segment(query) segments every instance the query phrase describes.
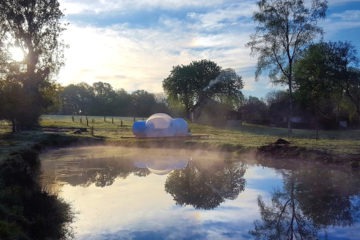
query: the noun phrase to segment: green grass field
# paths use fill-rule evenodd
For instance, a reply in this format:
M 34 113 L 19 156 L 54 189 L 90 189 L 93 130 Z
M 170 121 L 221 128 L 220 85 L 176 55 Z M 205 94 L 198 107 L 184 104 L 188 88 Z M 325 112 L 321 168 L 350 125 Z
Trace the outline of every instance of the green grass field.
M 204 138 L 196 138 L 182 139 L 182 144 L 202 146 L 215 149 L 220 148 L 246 150 L 255 148 L 275 142 L 279 138 L 285 138 L 294 145 L 312 150 L 317 150 L 324 151 L 331 154 L 360 154 L 360 130 L 319 131 L 320 139 L 315 140 L 315 131 L 294 129 L 291 137 L 287 137 L 287 129 L 281 128 L 270 127 L 245 123 L 241 126 L 229 128 L 218 128 L 210 126 L 190 123 L 189 126 L 193 135 L 201 134 L 209 136 Z M 62 134 L 75 135 L 74 130 L 87 127 L 88 131 L 76 135 L 85 138 L 90 138 L 102 139 L 103 142 L 108 143 L 134 145 L 140 142 L 158 141 L 159 146 L 164 139 L 155 140 L 153 139 L 138 139 L 134 138 L 132 131 L 133 118 L 123 117 L 106 117 L 104 122 L 104 117 L 92 116 L 88 116 L 86 121 L 86 116 L 75 116 L 74 119 L 70 116 L 48 115 L 41 116 L 40 124 L 44 131 L 55 131 L 55 129 L 63 129 Z M 4 139 L 5 134 L 11 130 L 10 126 L 2 121 L 0 132 L 0 150 L 3 150 L 12 145 L 16 145 L 17 140 Z M 21 133 L 17 139 L 24 144 L 34 138 L 40 138 L 40 133 L 35 131 L 30 133 Z M 93 128 L 93 136 L 91 133 L 91 128 Z
M 244 148 L 244 149 L 257 147 L 271 143 L 275 141 L 279 138 L 286 138 L 295 145 L 312 149 L 340 153 L 345 153 L 356 154 L 360 153 L 360 130 L 319 131 L 320 139 L 315 140 L 315 131 L 309 130 L 302 130 L 294 129 L 291 138 L 288 138 L 288 134 L 287 129 L 248 124 L 245 123 L 241 126 L 234 128 L 217 128 L 205 125 L 195 124 L 189 124 L 192 134 L 204 134 L 210 136 L 206 138 L 184 140 L 190 142 L 196 142 L 205 143 L 211 146 L 219 147 L 224 145 Z M 42 117 L 41 124 L 44 127 L 85 127 L 89 128 L 93 127 L 95 136 L 102 137 L 108 142 L 116 142 L 133 141 L 135 140 L 127 137 L 133 137 L 132 129 L 133 118 L 121 117 L 106 117 L 105 122 L 103 117 L 88 117 L 88 126 L 87 126 L 85 117 L 76 116 L 72 122 L 72 116 L 61 116 L 47 115 Z

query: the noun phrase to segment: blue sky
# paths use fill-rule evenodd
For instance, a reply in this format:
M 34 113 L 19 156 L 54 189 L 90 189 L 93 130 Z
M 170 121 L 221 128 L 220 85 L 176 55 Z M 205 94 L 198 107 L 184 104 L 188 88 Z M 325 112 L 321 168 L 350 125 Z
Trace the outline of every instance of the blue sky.
M 270 83 L 266 75 L 261 76 L 260 81 L 256 81 L 253 76 L 257 58 L 250 55 L 250 49 L 244 46 L 249 40 L 249 35 L 254 32 L 255 25 L 251 18 L 253 12 L 257 9 L 255 0 L 200 0 L 93 0 L 60 0 L 61 8 L 64 12 L 69 25 L 64 34 L 65 41 L 69 46 L 65 53 L 66 60 L 65 65 L 60 72 L 58 82 L 64 85 L 74 83 L 85 82 L 89 84 L 99 81 L 108 82 L 116 89 L 122 88 L 129 92 L 142 89 L 152 93 L 162 93 L 162 80 L 168 76 L 173 66 L 181 64 L 185 65 L 195 60 L 210 59 L 223 68 L 233 68 L 243 79 L 245 85 L 243 91 L 246 95 L 265 97 L 267 93 L 277 88 Z M 328 41 L 350 41 L 360 51 L 360 0 L 329 0 L 327 18 L 320 23 L 325 32 L 324 39 Z

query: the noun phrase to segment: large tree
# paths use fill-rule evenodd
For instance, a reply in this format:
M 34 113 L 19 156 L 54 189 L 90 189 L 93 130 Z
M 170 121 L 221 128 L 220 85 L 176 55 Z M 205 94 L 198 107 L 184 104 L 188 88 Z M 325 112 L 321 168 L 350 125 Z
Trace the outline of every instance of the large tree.
M 3 79 L 10 79 L 17 82 L 22 89 L 22 95 L 18 100 L 25 99 L 22 103 L 15 106 L 16 111 L 21 111 L 21 115 L 17 114 L 16 119 L 7 119 L 18 123 L 21 128 L 31 127 L 37 124 L 39 117 L 45 108 L 51 104 L 51 100 L 46 92 L 51 91 L 54 86 L 52 79 L 54 75 L 62 64 L 62 49 L 64 45 L 60 39 L 60 35 L 64 29 L 64 25 L 61 21 L 63 14 L 60 9 L 58 0 L 2 0 L 0 3 L 0 43 L 1 51 L 12 49 L 16 49 L 20 50 L 24 53 L 24 57 L 23 61 L 16 62 L 9 57 L 7 63 L 8 71 L 0 77 Z M 11 66 L 17 65 L 20 71 L 16 72 L 12 71 Z
M 172 100 L 177 100 L 183 104 L 188 118 L 191 118 L 191 113 L 197 108 L 201 108 L 201 105 L 205 103 L 209 98 L 224 103 L 232 103 L 240 101 L 242 97 L 241 91 L 243 84 L 241 77 L 236 74 L 234 70 L 230 69 L 226 69 L 224 70 L 214 62 L 209 60 L 192 61 L 189 65 L 180 65 L 173 67 L 173 68 L 170 74 L 163 82 L 163 87 L 165 91 Z
M 342 103 L 350 101 L 353 105 L 355 109 L 359 109 L 358 102 L 359 80 L 356 76 L 356 72 L 352 66 L 356 65 L 357 61 L 356 52 L 353 46 L 347 42 L 321 42 L 323 43 L 314 44 L 308 47 L 304 52 L 302 58 L 294 65 L 294 71 L 296 94 L 303 105 L 314 115 L 317 122 L 322 118 L 329 118 L 338 115 Z M 354 113 L 350 113 L 353 115 L 360 114 L 354 109 Z
M 325 17 L 327 6 L 327 0 L 312 0 L 309 7 L 305 4 L 303 0 L 262 0 L 258 2 L 259 10 L 253 14 L 253 19 L 257 24 L 255 34 L 251 35 L 251 41 L 247 44 L 251 49 L 252 53 L 258 55 L 256 78 L 260 75 L 263 70 L 269 70 L 269 76 L 274 83 L 281 83 L 288 86 L 289 98 L 289 110 L 288 123 L 289 135 L 292 131 L 291 122 L 293 107 L 293 66 L 301 50 L 313 40 L 322 32 L 321 28 L 317 26 L 317 21 Z
M 353 104 L 356 110 L 357 116 L 360 123 L 360 69 L 358 68 L 351 67 L 347 70 L 349 71 L 349 75 L 348 79 L 345 84 L 345 93 L 348 98 Z

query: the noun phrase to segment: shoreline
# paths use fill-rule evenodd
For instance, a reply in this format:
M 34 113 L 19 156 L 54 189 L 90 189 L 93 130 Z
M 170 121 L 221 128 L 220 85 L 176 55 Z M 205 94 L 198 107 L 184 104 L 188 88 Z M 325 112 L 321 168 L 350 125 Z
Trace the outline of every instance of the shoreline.
M 34 236 L 27 230 L 32 228 L 31 223 L 44 230 L 48 236 L 57 237 L 71 234 L 65 226 L 72 222 L 74 214 L 70 211 L 70 206 L 62 200 L 45 192 L 41 187 L 38 180 L 41 163 L 39 154 L 49 149 L 75 146 L 103 145 L 146 148 L 169 148 L 194 150 L 198 149 L 221 152 L 228 155 L 231 161 L 236 161 L 237 157 L 249 154 L 256 157 L 256 161 L 265 166 L 276 166 L 283 168 L 295 161 L 298 164 L 321 164 L 326 167 L 335 168 L 341 167 L 349 172 L 358 173 L 360 158 L 358 154 L 336 155 L 321 151 L 294 146 L 290 143 L 273 143 L 258 147 L 246 147 L 234 144 L 213 144 L 206 142 L 167 141 L 151 140 L 139 140 L 128 142 L 124 141 L 120 142 L 93 137 L 54 133 L 27 132 L 7 137 L 10 142 L 9 149 L 1 142 L 0 177 L 0 189 L 5 193 L 0 196 L 7 201 L 0 202 L 1 209 L 7 209 L 1 213 L 5 216 L 0 219 L 0 238 L 11 239 L 24 236 L 37 238 L 40 236 Z M 32 206 L 36 202 L 46 203 L 52 211 L 40 211 L 37 207 L 43 209 L 44 205 Z M 14 206 L 19 209 L 24 209 L 24 212 L 12 212 Z M 7 194 L 11 193 L 14 189 L 18 189 L 11 196 L 11 200 L 7 199 Z M 40 221 L 36 222 L 29 221 L 35 215 Z M 53 219 L 57 222 L 51 223 L 43 219 Z M 50 228 L 48 224 L 52 226 L 56 224 L 56 228 Z M 32 137 L 25 140 L 24 137 Z M 49 228 L 52 232 L 46 232 Z M 29 219 L 27 222 L 22 219 Z M 51 218 L 47 213 L 51 213 Z
M 295 159 L 308 162 L 320 162 L 331 165 L 345 165 L 355 169 L 360 168 L 360 154 L 334 154 L 329 151 L 325 151 L 296 146 L 290 142 L 284 143 L 277 143 L 281 139 L 266 145 L 250 147 L 237 144 L 220 143 L 216 144 L 207 142 L 196 141 L 186 141 L 183 139 L 136 139 L 129 141 L 117 141 L 92 136 L 58 133 L 34 132 L 24 133 L 30 135 L 34 134 L 38 136 L 26 141 L 22 141 L 22 137 L 14 141 L 18 136 L 14 135 L 9 136 L 9 140 L 13 142 L 7 153 L 0 152 L 0 166 L 8 157 L 12 157 L 17 155 L 24 156 L 28 153 L 35 151 L 37 155 L 47 149 L 75 146 L 98 145 L 106 145 L 130 147 L 149 148 L 167 148 L 195 150 L 198 149 L 223 152 L 235 155 L 235 156 L 251 152 L 260 157 L 271 158 L 275 158 L 279 160 Z M 19 135 L 25 134 L 21 132 Z

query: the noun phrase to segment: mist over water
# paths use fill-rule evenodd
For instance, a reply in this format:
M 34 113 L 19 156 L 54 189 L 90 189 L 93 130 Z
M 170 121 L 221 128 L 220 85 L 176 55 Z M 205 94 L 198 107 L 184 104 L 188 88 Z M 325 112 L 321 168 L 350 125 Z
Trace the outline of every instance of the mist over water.
M 143 149 L 103 146 L 59 149 L 45 153 L 41 156 L 43 173 L 42 184 L 49 192 L 56 193 L 72 206 L 77 215 L 73 227 L 76 239 L 253 239 L 269 236 L 286 239 L 290 234 L 299 238 L 338 239 L 356 239 L 356 233 L 360 232 L 360 192 L 359 188 L 360 178 L 359 173 L 343 171 L 339 169 L 329 170 L 325 167 L 291 161 L 284 165 L 276 161 L 257 159 L 253 156 L 234 157 L 210 151 L 196 151 L 169 149 Z

